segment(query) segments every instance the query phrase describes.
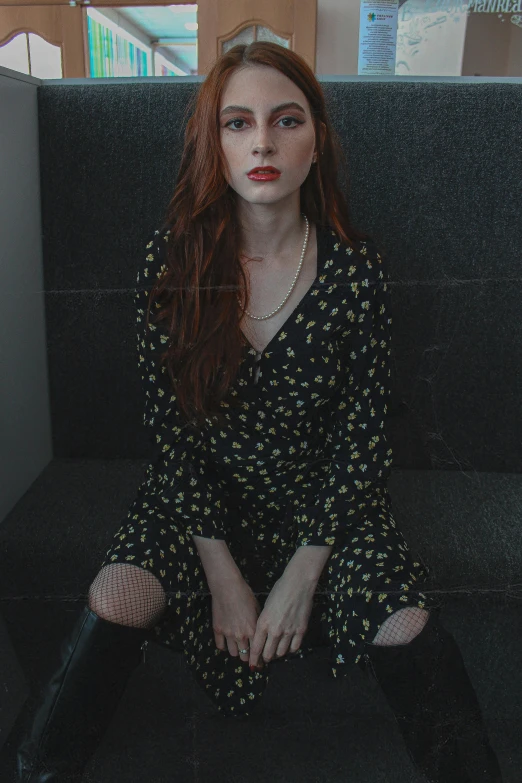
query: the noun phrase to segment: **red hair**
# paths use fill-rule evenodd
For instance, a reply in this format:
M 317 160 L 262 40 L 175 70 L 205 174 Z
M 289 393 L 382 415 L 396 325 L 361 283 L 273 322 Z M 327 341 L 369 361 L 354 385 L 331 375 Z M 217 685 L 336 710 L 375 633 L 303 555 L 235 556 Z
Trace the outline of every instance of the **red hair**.
M 236 380 L 246 340 L 240 327 L 243 312 L 237 295 L 244 292 L 243 300 L 248 310 L 248 283 L 240 258 L 240 227 L 237 220 L 236 195 L 223 174 L 227 165 L 220 141 L 219 114 L 221 97 L 227 77 L 240 67 L 260 65 L 273 67 L 293 81 L 307 97 L 315 127 L 318 156 L 300 190 L 300 210 L 312 222 L 332 229 L 342 241 L 354 248 L 354 241 L 368 239 L 368 235 L 358 232 L 352 226 L 346 201 L 336 182 L 339 163 L 346 166 L 341 146 L 327 115 L 322 88 L 305 60 L 289 49 L 270 42 L 255 42 L 248 45 L 236 45 L 217 59 L 189 106 L 194 109 L 186 125 L 184 145 L 175 192 L 168 207 L 163 228 L 170 226 L 169 240 L 166 244 L 166 270 L 150 291 L 147 313 L 147 329 L 152 297 L 161 305 L 153 322 L 166 321 L 169 331 L 168 349 L 159 358 L 166 365 L 181 415 L 199 425 L 208 417 L 216 416 L 222 422 L 226 406 L 238 407 L 237 397 L 228 397 L 230 388 Z

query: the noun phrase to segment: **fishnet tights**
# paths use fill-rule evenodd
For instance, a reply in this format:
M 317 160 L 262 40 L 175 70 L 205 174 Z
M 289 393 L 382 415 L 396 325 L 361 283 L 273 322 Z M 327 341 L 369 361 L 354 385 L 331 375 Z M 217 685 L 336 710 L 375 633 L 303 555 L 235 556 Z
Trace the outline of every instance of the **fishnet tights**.
M 106 620 L 122 625 L 151 628 L 160 620 L 166 609 L 166 595 L 160 582 L 152 573 L 140 567 L 130 564 L 114 563 L 102 568 L 90 586 L 88 600 L 90 608 Z M 382 624 L 372 643 L 376 645 L 394 645 L 407 644 L 420 633 L 430 615 L 427 611 L 417 607 L 407 607 L 397 611 Z
M 167 604 L 165 592 L 159 580 L 150 572 L 140 567 L 131 564 L 116 563 L 103 566 L 89 588 L 88 604 L 91 609 L 102 618 L 121 625 L 149 628 L 153 627 L 165 612 Z
M 429 615 L 429 611 L 416 607 L 407 607 L 397 611 L 384 622 L 375 637 L 372 643 L 378 645 L 391 645 L 406 644 L 415 638 L 422 629 L 427 621 Z

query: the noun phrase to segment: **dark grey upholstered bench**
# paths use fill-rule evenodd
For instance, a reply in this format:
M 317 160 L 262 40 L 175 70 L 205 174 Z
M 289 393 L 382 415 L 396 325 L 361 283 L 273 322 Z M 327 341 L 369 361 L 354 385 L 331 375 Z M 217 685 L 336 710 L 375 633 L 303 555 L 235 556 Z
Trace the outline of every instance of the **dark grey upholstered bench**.
M 356 226 L 370 233 L 390 262 L 393 316 L 393 396 L 387 431 L 395 456 L 389 488 L 396 520 L 411 549 L 431 567 L 434 588 L 444 593 L 443 621 L 459 643 L 507 783 L 519 783 L 522 764 L 522 447 L 522 326 L 520 297 L 522 152 L 519 141 L 522 80 L 322 78 L 331 118 L 346 148 L 350 175 L 350 205 Z M 149 447 L 141 419 L 141 395 L 134 328 L 134 286 L 147 235 L 160 221 L 174 185 L 182 145 L 184 108 L 202 77 L 169 80 L 44 81 L 37 89 L 46 329 L 53 456 L 0 524 L 0 650 L 9 664 L 0 673 L 11 689 L 10 735 L 0 735 L 0 780 L 9 782 L 25 697 L 28 710 L 52 670 L 60 640 L 73 625 L 113 534 L 124 518 L 148 463 Z M 277 663 L 260 710 L 245 721 L 225 722 L 188 673 L 181 653 L 154 644 L 130 683 L 110 729 L 87 771 L 86 781 L 238 781 L 242 783 L 344 781 L 419 783 L 381 691 L 356 668 L 344 682 L 328 678 L 328 652 L 314 611 L 306 639 L 318 648 L 311 658 Z M 88 134 L 83 120 L 87 111 L 91 119 Z M 31 295 L 21 306 L 31 308 Z

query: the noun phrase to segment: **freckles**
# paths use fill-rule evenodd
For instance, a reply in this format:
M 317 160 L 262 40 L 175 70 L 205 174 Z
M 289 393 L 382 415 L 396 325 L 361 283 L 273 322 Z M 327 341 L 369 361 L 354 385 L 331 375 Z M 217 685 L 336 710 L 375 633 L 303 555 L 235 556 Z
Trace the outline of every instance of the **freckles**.
M 312 153 L 305 151 L 302 155 L 299 160 L 299 165 L 303 166 L 304 167 L 308 165 L 309 165 L 310 160 L 311 156 Z
M 293 150 L 295 156 L 294 160 L 296 160 L 297 165 L 304 167 L 308 165 L 313 154 L 314 149 L 313 138 L 312 141 L 312 145 L 307 141 L 302 144 L 296 145 L 292 145 L 291 149 Z

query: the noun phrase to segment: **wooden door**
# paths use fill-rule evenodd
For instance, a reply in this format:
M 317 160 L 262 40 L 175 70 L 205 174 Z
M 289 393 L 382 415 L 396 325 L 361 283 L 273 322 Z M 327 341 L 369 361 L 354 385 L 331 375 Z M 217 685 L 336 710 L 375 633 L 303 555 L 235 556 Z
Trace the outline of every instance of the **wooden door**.
M 84 17 L 85 12 L 81 6 L 71 7 L 66 3 L 47 0 L 45 4 L 31 0 L 31 5 L 23 0 L 16 0 L 16 7 L 9 4 L 9 0 L 0 0 L 0 46 L 6 44 L 20 33 L 25 32 L 37 34 L 50 44 L 61 47 L 62 74 L 64 78 L 80 78 L 89 76 L 88 67 L 87 21 Z
M 316 61 L 317 0 L 234 0 L 201 0 L 198 4 L 198 74 L 207 74 L 213 61 L 225 51 L 236 43 L 248 43 L 254 40 L 273 40 L 300 54 L 315 73 Z
M 257 40 L 272 40 L 300 54 L 315 73 L 316 54 L 317 0 L 218 0 L 199 0 L 198 7 L 198 75 L 206 75 L 216 57 L 236 43 Z M 96 0 L 87 4 L 79 0 L 72 6 L 69 0 L 0 0 L 0 45 L 5 44 L 20 32 L 33 32 L 52 44 L 60 46 L 62 51 L 62 72 L 64 78 L 76 78 L 89 77 L 86 7 L 113 7 L 152 6 L 180 4 L 179 0 L 171 0 L 167 3 L 156 0 Z

